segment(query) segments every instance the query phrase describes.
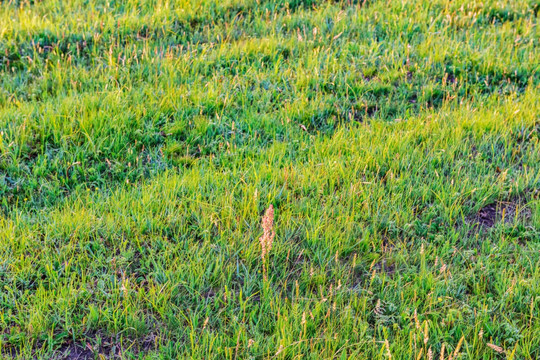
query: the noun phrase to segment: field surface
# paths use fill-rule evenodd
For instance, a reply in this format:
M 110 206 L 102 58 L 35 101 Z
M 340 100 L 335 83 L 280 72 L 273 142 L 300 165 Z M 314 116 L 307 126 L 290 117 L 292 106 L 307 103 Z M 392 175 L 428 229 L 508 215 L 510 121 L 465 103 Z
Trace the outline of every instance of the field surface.
M 429 359 L 540 359 L 540 37 L 538 0 L 341 0 L 67 0 L 0 1 L 0 359 Z

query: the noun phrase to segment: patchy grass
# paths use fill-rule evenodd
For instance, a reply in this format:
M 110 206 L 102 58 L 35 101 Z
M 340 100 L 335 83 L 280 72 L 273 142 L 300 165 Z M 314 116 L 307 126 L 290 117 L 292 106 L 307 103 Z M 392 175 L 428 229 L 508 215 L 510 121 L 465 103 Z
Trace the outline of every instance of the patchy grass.
M 427 359 L 431 358 L 494 359 L 535 359 L 540 357 L 540 144 L 540 55 L 537 24 L 539 7 L 536 1 L 222 1 L 45 1 L 6 1 L 0 9 L 0 327 L 0 358 L 239 358 Z M 273 244 L 261 255 L 262 217 L 270 206 L 274 207 Z

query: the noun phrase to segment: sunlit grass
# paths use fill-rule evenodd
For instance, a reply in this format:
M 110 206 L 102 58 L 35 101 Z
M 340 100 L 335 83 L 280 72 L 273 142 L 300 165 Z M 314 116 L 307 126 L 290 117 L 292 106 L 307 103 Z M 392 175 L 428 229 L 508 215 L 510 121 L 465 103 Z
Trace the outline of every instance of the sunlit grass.
M 3 2 L 0 13 L 0 358 L 119 358 L 335 359 L 537 359 L 540 355 L 540 144 L 540 55 L 537 24 L 539 5 L 534 1 L 156 1 L 62 1 Z

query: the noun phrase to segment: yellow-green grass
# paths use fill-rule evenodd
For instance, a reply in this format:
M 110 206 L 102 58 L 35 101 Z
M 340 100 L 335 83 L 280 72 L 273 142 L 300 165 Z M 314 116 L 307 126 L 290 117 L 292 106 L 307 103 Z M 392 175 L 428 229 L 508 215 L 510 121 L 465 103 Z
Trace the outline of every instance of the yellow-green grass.
M 441 359 L 500 359 L 537 359 L 540 355 L 540 52 L 537 1 L 247 1 L 45 1 L 3 1 L 0 12 L 0 358 L 78 358 L 323 359 Z M 271 204 L 275 210 L 273 247 L 263 262 L 261 255 L 261 217 Z

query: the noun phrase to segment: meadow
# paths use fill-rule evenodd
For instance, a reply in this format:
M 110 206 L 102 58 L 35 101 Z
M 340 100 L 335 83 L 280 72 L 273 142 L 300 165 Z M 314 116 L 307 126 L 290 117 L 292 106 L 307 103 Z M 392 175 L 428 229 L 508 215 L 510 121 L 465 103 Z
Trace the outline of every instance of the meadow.
M 540 1 L 536 0 L 11 0 L 0 1 L 0 359 L 484 359 L 540 359 Z

